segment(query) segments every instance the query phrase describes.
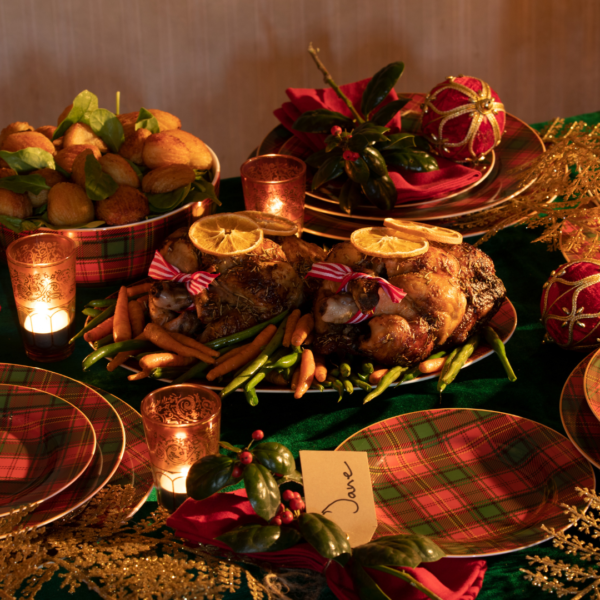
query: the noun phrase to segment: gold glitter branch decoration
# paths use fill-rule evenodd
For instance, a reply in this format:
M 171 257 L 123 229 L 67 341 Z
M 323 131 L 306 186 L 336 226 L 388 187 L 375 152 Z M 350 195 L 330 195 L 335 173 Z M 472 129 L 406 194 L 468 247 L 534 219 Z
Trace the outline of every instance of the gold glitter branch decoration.
M 525 575 L 525 579 L 544 591 L 556 594 L 558 598 L 569 595 L 578 600 L 589 594 L 594 598 L 600 598 L 600 574 L 597 569 L 600 565 L 600 549 L 590 542 L 586 542 L 575 535 L 542 526 L 543 530 L 554 536 L 553 543 L 555 547 L 565 551 L 566 555 L 572 555 L 586 562 L 594 562 L 595 566 L 584 566 L 559 560 L 555 560 L 548 557 L 527 556 L 530 566 L 535 566 L 535 572 L 525 569 L 520 569 Z M 569 522 L 577 527 L 579 531 L 595 540 L 600 537 L 600 519 L 594 511 L 600 511 L 600 497 L 592 490 L 576 488 L 580 495 L 591 503 L 586 513 L 572 506 L 562 505 L 565 509 L 565 514 L 569 515 Z M 580 586 L 571 584 L 584 584 Z
M 18 525 L 33 508 L 25 508 L 0 519 L 0 535 L 7 535 L 0 543 L 0 600 L 32 599 L 55 574 L 62 579 L 61 587 L 72 592 L 83 584 L 106 600 L 132 600 L 153 598 L 162 600 L 201 599 L 218 600 L 240 589 L 244 578 L 253 600 L 287 599 L 286 593 L 294 584 L 294 572 L 287 573 L 287 579 L 268 570 L 263 582 L 257 580 L 250 572 L 231 561 L 214 554 L 215 549 L 207 546 L 187 546 L 164 526 L 169 513 L 160 508 L 147 518 L 135 523 L 125 522 L 134 492 L 131 486 L 109 486 L 95 496 L 86 509 L 74 519 L 44 528 L 28 529 Z
M 546 152 L 530 163 L 514 171 L 518 175 L 519 187 L 527 188 L 525 192 L 499 206 L 463 219 L 458 227 L 485 227 L 489 230 L 475 245 L 481 244 L 505 227 L 519 223 L 526 224 L 528 228 L 544 228 L 542 234 L 534 241 L 546 243 L 551 250 L 558 249 L 561 230 L 566 219 L 579 225 L 592 225 L 600 222 L 600 124 L 592 127 L 580 121 L 565 126 L 564 119 L 555 119 L 543 132 L 542 137 L 548 148 Z M 576 251 L 586 243 L 586 253 L 590 255 L 600 248 L 599 239 L 592 240 L 581 233 L 570 238 L 568 250 Z

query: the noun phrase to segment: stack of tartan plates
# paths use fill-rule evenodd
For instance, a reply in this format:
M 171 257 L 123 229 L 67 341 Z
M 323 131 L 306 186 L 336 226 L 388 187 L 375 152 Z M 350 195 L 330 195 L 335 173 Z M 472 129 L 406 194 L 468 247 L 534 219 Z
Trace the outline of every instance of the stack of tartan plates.
M 24 505 L 35 505 L 35 509 L 21 521 L 21 526 L 39 527 L 69 516 L 82 507 L 107 485 L 133 485 L 134 493 L 127 516 L 132 516 L 144 503 L 153 488 L 151 466 L 140 414 L 118 398 L 69 378 L 43 369 L 4 363 L 0 363 L 0 500 L 0 517 Z
M 334 183 L 323 186 L 314 192 L 307 189 L 304 231 L 327 238 L 343 240 L 349 239 L 351 232 L 364 226 L 381 226 L 384 218 L 389 217 L 435 223 L 441 226 L 459 229 L 465 238 L 486 232 L 485 228 L 461 229 L 462 220 L 477 213 L 497 206 L 517 196 L 528 188 L 521 183 L 517 170 L 542 154 L 546 150 L 543 141 L 533 129 L 513 115 L 507 114 L 505 130 L 501 142 L 485 160 L 474 167 L 482 171 L 482 176 L 478 181 L 450 195 L 403 203 L 388 211 L 381 211 L 372 206 L 359 207 L 355 213 L 348 215 L 341 210 L 338 203 L 339 187 Z M 252 155 L 259 155 L 273 153 L 288 154 L 305 159 L 313 152 L 281 124 L 269 133 Z M 425 94 L 403 94 L 399 96 L 411 99 L 402 110 L 402 130 L 410 132 L 418 131 Z

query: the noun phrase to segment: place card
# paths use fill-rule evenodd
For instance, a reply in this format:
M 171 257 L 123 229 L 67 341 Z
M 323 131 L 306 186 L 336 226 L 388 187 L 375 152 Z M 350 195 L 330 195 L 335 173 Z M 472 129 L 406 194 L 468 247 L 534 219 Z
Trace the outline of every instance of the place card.
M 367 452 L 341 451 L 300 451 L 306 508 L 307 512 L 319 513 L 337 524 L 348 535 L 350 545 L 354 547 L 367 543 L 371 540 L 377 525 L 373 492 L 367 456 Z

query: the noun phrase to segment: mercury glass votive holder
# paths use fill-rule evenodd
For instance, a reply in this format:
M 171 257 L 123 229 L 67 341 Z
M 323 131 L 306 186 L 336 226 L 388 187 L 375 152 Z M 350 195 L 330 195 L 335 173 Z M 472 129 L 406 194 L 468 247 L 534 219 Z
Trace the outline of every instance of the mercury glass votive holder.
M 303 230 L 306 183 L 306 164 L 296 157 L 285 155 L 269 154 L 248 159 L 241 167 L 241 176 L 246 210 L 260 211 L 284 217 L 297 224 L 299 232 Z
M 75 252 L 78 244 L 67 236 L 51 233 L 41 233 L 17 238 L 7 247 L 6 254 L 15 301 L 20 329 L 26 352 L 30 359 L 41 362 L 49 362 L 64 359 L 73 352 L 74 343 L 68 344 L 74 333 L 75 319 L 76 275 L 76 263 Z
M 219 444 L 221 413 L 221 399 L 215 392 L 196 384 L 180 384 L 163 387 L 152 392 L 141 401 L 141 412 L 146 439 L 149 449 L 151 466 L 159 504 L 170 512 L 175 510 L 187 499 L 186 479 L 188 471 L 195 462 L 207 455 L 219 453 Z

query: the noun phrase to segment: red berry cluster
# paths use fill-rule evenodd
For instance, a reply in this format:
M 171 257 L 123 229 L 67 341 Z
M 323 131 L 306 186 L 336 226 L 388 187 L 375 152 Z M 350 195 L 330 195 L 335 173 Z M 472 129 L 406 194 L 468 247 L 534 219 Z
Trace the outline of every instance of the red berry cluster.
M 236 464 L 232 471 L 232 477 L 236 479 L 240 479 L 243 475 L 243 466 L 251 464 L 253 461 L 253 454 L 246 449 L 239 454 L 239 460 L 241 464 Z M 255 430 L 252 434 L 252 441 L 261 441 L 264 437 L 264 432 L 261 430 Z M 251 444 L 247 447 L 249 448 Z
M 301 511 L 305 510 L 305 504 L 300 493 L 289 490 L 285 490 L 282 495 L 282 499 L 289 504 L 289 510 L 284 503 L 280 503 L 277 514 L 269 523 L 273 525 L 283 525 L 281 524 L 289 525 L 297 517 L 298 517 Z
M 336 125 L 337 126 L 333 126 L 330 131 L 333 136 L 338 135 L 342 133 L 342 129 L 341 127 Z
M 345 150 L 342 156 L 345 161 L 355 162 L 360 156 L 359 154 L 350 150 Z

